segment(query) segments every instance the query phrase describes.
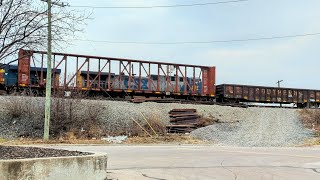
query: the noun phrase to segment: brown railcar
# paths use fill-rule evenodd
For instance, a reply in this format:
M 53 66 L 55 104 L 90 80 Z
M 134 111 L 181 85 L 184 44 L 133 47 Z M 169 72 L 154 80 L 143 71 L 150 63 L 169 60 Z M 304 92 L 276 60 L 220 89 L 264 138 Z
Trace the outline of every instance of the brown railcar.
M 276 103 L 287 104 L 294 103 L 300 107 L 315 106 L 319 107 L 320 103 L 320 90 L 303 89 L 285 88 L 257 86 L 241 85 L 235 84 L 222 84 L 217 86 L 217 97 L 218 101 L 241 102 L 246 102 L 269 103 Z

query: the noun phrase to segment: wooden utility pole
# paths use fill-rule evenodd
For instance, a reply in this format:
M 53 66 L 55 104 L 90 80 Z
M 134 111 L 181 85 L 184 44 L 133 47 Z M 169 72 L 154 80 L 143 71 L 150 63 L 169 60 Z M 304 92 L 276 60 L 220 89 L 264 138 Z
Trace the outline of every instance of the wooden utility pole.
M 44 133 L 43 137 L 45 141 L 48 141 L 49 139 L 49 127 L 50 123 L 51 103 L 51 91 L 52 77 L 51 79 L 52 73 L 52 69 L 51 65 L 52 57 L 52 32 L 51 34 L 52 28 L 52 24 L 51 17 L 52 19 L 51 9 L 52 5 L 56 5 L 62 7 L 68 6 L 67 5 L 67 4 L 55 2 L 53 2 L 50 0 L 42 0 L 40 1 L 47 2 L 48 6 L 48 39 L 47 65 L 46 85 L 46 89 L 45 108 L 45 114 L 44 129 Z

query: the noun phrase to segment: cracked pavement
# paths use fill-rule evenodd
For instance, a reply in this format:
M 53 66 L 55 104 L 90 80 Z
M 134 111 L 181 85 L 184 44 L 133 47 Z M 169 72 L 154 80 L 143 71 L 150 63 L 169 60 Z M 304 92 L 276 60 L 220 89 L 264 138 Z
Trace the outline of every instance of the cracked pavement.
M 49 146 L 52 148 L 59 148 L 69 150 L 74 150 L 92 152 L 100 152 L 109 153 L 107 178 L 111 180 L 121 179 L 128 180 L 142 179 L 151 180 L 181 180 L 197 179 L 240 180 L 247 180 L 251 179 L 256 180 L 297 180 L 320 179 L 320 147 L 312 147 L 266 148 L 251 148 L 229 147 L 205 146 L 154 145 L 149 146 L 72 146 Z

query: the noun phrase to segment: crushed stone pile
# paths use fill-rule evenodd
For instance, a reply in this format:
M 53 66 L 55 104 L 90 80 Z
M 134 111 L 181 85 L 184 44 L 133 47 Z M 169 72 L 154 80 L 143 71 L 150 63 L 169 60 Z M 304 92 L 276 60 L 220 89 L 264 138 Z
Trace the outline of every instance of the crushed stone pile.
M 297 145 L 303 143 L 308 138 L 312 137 L 313 133 L 309 130 L 305 128 L 298 118 L 298 112 L 293 109 L 258 108 L 249 108 L 250 114 L 249 116 L 244 117 L 235 123 L 219 123 L 198 129 L 192 132 L 192 135 L 203 140 L 212 141 L 219 145 L 249 147 L 266 147 L 289 146 Z
M 137 104 L 121 101 L 93 100 L 81 100 L 86 104 L 97 101 L 100 106 L 104 107 L 101 116 L 101 127 L 111 134 L 116 133 L 125 134 L 126 129 L 131 128 L 133 123 L 132 118 L 139 122 L 145 122 L 141 112 L 148 119 L 153 119 L 161 121 L 165 124 L 170 124 L 170 119 L 167 113 L 173 109 L 196 109 L 198 115 L 208 118 L 213 117 L 218 120 L 219 123 L 192 131 L 191 135 L 197 138 L 213 142 L 218 145 L 235 146 L 245 146 L 250 147 L 257 146 L 261 147 L 272 146 L 290 146 L 299 144 L 308 138 L 313 137 L 313 133 L 302 125 L 299 119 L 297 110 L 292 109 L 262 108 L 243 108 L 212 105 L 200 105 L 169 103 L 164 104 L 162 103 L 148 102 Z M 32 117 L 24 119 L 16 119 L 8 118 L 8 114 L 5 110 L 6 103 L 8 98 L 20 98 L 19 96 L 15 97 L 0 96 L 0 124 L 0 138 L 14 138 L 29 135 L 33 137 L 41 137 L 43 132 L 42 118 L 34 121 Z M 37 97 L 35 101 L 30 101 L 37 106 L 42 106 L 43 99 Z

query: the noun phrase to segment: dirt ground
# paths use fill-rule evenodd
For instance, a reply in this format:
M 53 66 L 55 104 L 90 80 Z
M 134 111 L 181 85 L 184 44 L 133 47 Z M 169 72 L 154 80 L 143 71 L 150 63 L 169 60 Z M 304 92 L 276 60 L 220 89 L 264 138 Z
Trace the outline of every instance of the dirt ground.
M 28 147 L 8 146 L 1 146 L 0 144 L 0 159 L 4 160 L 11 159 L 16 159 L 35 158 L 54 157 L 72 156 L 76 156 L 89 155 L 90 153 L 81 152 L 77 151 L 73 151 L 61 150 L 45 148 Z
M 154 137 L 130 137 L 125 141 L 120 144 L 122 144 L 126 145 L 143 144 L 211 144 L 208 142 L 204 141 L 194 138 L 189 135 L 171 134 L 169 135 Z M 5 139 L 0 139 L 0 145 L 26 145 L 47 144 L 86 144 L 90 145 L 94 144 L 99 145 L 109 145 L 114 144 L 116 143 L 111 143 L 105 140 L 97 139 L 78 139 L 64 140 L 54 139 L 47 141 L 41 140 L 43 139 L 20 138 L 20 139 L 9 140 Z

